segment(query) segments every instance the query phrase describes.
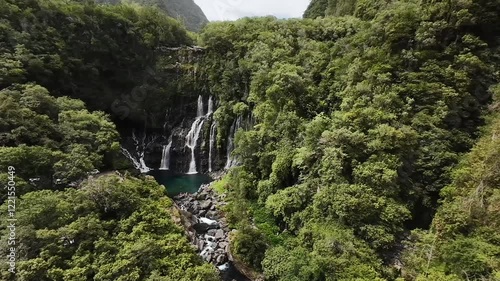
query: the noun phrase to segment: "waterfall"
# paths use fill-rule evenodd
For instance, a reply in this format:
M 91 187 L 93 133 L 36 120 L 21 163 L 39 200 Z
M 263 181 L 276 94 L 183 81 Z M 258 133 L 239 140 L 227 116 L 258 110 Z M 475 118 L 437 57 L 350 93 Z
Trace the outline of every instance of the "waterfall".
M 150 145 L 155 142 L 155 138 L 153 137 L 146 141 L 146 132 L 141 139 L 137 138 L 134 130 L 132 133 L 132 139 L 134 143 L 135 147 L 135 151 L 134 155 L 129 151 L 123 147 L 121 147 L 122 153 L 130 160 L 131 160 L 135 168 L 139 170 L 142 173 L 146 173 L 152 170 L 146 165 L 144 158 L 146 148 Z
M 213 101 L 212 96 L 209 97 L 208 106 L 208 111 L 207 115 L 209 115 L 213 113 L 214 111 L 214 105 Z
M 197 117 L 202 117 L 204 115 L 203 104 L 203 100 L 201 94 L 198 98 L 197 109 Z
M 199 136 L 205 120 L 203 115 L 202 117 L 197 117 L 193 123 L 189 132 L 187 136 L 186 137 L 186 146 L 190 148 L 191 150 L 191 158 L 189 167 L 188 174 L 196 174 L 197 172 L 196 165 L 195 150 Z
M 160 170 L 169 170 L 170 166 L 170 152 L 172 144 L 172 139 L 169 140 L 171 141 L 167 144 L 169 145 L 164 145 L 163 148 L 161 164 Z
M 124 156 L 125 156 L 130 160 L 131 160 L 133 164 L 136 169 L 141 170 L 141 165 L 139 161 L 134 157 L 132 155 L 128 150 L 122 147 L 121 146 L 121 150 Z
M 124 155 L 130 160 L 131 160 L 135 168 L 139 170 L 142 173 L 146 173 L 150 171 L 151 170 L 150 168 L 146 166 L 144 159 L 144 152 L 138 153 L 139 155 L 139 157 L 137 158 L 132 155 L 128 150 L 122 147 L 121 146 L 121 150 Z
M 231 155 L 234 149 L 234 141 L 235 135 L 237 131 L 241 126 L 242 118 L 240 115 L 233 123 L 231 127 L 230 132 L 228 139 L 227 152 L 227 159 L 226 164 L 224 169 L 229 169 L 237 165 L 238 165 L 238 161 Z
M 211 126 L 210 131 L 209 150 L 209 157 L 208 162 L 209 168 L 209 172 L 212 172 L 213 152 L 215 144 L 215 140 L 216 134 L 217 125 L 215 121 L 214 121 Z M 209 113 L 210 111 L 210 106 L 209 108 Z
M 146 164 L 144 158 L 145 151 L 146 147 L 150 144 L 146 144 L 146 134 L 144 133 L 142 138 L 140 142 L 136 136 L 135 131 L 132 132 L 132 137 L 134 142 L 136 146 L 136 151 L 139 156 L 139 169 L 142 173 L 146 173 L 150 171 L 151 170 Z
M 186 137 L 186 142 L 185 146 L 189 147 L 191 150 L 191 158 L 189 167 L 188 174 L 196 174 L 197 172 L 196 163 L 195 150 L 199 137 L 202 128 L 205 120 L 206 116 L 203 115 L 203 100 L 201 95 L 198 97 L 197 116 L 191 127 L 191 128 Z

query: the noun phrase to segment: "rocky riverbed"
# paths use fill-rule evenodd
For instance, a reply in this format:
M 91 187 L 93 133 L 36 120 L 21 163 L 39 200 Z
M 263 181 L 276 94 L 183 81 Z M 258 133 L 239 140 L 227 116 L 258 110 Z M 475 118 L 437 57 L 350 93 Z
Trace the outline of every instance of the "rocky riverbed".
M 188 235 L 191 241 L 195 246 L 204 260 L 215 265 L 222 270 L 226 267 L 228 262 L 229 242 L 229 236 L 230 230 L 226 220 L 219 210 L 224 204 L 224 195 L 219 195 L 208 185 L 202 185 L 197 193 L 191 194 L 184 193 L 174 197 L 174 200 L 180 209 L 182 214 L 187 221 L 184 224 L 188 231 Z

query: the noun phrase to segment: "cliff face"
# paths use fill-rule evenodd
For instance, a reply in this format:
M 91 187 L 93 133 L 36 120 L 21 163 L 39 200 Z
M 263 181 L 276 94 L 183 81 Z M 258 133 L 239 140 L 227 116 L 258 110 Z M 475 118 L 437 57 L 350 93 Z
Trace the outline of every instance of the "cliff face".
M 208 22 L 207 18 L 200 7 L 192 0 L 133 0 L 131 1 L 145 6 L 153 6 L 157 7 L 166 13 L 170 16 L 184 23 L 188 30 L 196 32 L 201 30 Z M 117 0 L 95 0 L 100 3 L 117 4 L 125 1 Z
M 212 95 L 207 87 L 203 87 L 206 83 L 201 72 L 197 71 L 200 61 L 204 54 L 204 49 L 197 47 L 169 48 L 165 47 L 157 50 L 163 62 L 161 67 L 152 72 L 150 79 L 145 79 L 147 85 L 139 87 L 145 89 L 143 93 L 139 90 L 118 101 L 115 109 L 129 110 L 130 114 L 124 115 L 122 120 L 117 116 L 116 120 L 118 129 L 121 135 L 123 148 L 128 151 L 127 156 L 138 170 L 145 171 L 158 168 L 180 173 L 189 172 L 193 166 L 196 171 L 202 173 L 215 172 L 238 163 L 227 155 L 234 149 L 233 143 L 236 130 L 247 123 L 249 116 L 236 118 L 227 126 L 217 124 L 214 115 L 218 108 L 219 101 Z M 163 89 L 159 96 L 155 96 L 153 88 Z M 142 95 L 146 98 L 139 99 Z M 131 104 L 128 99 L 132 100 Z
M 208 22 L 207 18 L 200 7 L 192 0 L 154 0 L 162 3 L 157 6 L 163 10 L 166 9 L 167 13 L 171 16 L 179 20 L 185 24 L 188 30 L 193 31 L 200 31 Z

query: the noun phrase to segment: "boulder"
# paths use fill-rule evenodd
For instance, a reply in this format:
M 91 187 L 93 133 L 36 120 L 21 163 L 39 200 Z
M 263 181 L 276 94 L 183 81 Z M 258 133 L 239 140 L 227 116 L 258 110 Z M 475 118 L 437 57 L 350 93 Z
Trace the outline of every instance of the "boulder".
M 214 220 L 218 220 L 220 217 L 217 211 L 208 211 L 206 214 L 206 216 L 210 219 Z
M 201 239 L 198 241 L 197 247 L 198 245 L 198 249 L 199 251 L 203 250 L 204 244 L 205 246 L 205 241 Z
M 211 226 L 205 223 L 197 223 L 193 225 L 193 227 L 197 233 L 202 234 L 206 233 L 210 228 L 211 230 Z
M 221 265 L 227 262 L 227 257 L 224 253 L 224 255 L 220 255 L 216 257 L 216 263 L 217 265 Z
M 225 250 L 229 244 L 228 242 L 223 241 L 218 243 L 218 247 Z
M 200 205 L 200 209 L 202 209 L 206 210 L 212 207 L 212 201 L 210 200 L 204 200 L 206 201 L 201 201 Z
M 218 229 L 215 234 L 215 238 L 218 240 L 220 240 L 224 238 L 225 236 L 224 231 L 222 229 Z
M 203 210 L 203 209 L 199 211 L 197 215 L 201 217 L 205 217 L 207 213 L 207 210 Z
M 197 194 L 196 193 L 195 198 L 198 200 L 206 200 L 208 196 L 206 193 L 202 192 Z

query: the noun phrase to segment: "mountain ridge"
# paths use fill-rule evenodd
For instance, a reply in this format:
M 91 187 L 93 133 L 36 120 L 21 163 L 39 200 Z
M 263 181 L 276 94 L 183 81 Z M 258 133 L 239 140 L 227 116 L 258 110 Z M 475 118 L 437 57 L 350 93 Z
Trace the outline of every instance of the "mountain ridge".
M 96 0 L 97 3 L 112 4 L 127 3 L 127 2 L 140 4 L 140 5 L 156 7 L 163 11 L 169 16 L 178 20 L 183 23 L 189 31 L 199 32 L 209 21 L 206 16 L 200 7 L 192 0 Z

